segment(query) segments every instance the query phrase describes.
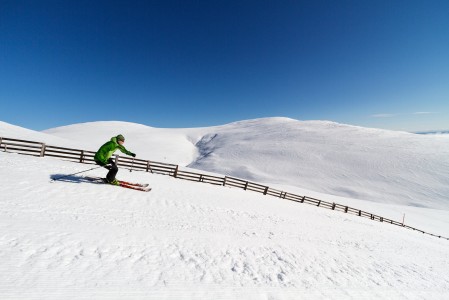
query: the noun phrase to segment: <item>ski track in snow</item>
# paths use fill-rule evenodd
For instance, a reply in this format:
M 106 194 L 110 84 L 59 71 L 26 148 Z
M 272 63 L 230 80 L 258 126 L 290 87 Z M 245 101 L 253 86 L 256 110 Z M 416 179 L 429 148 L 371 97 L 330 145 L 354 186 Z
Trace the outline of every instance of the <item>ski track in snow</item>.
M 320 299 L 447 299 L 449 292 L 449 242 L 386 224 L 240 190 L 178 180 L 165 176 L 121 170 L 117 177 L 129 181 L 149 182 L 153 189 L 149 194 L 103 185 L 65 181 L 50 183 L 50 176 L 65 173 L 69 174 L 89 168 L 83 165 L 46 158 L 36 158 L 4 153 L 0 153 L 0 175 L 2 179 L 2 192 L 0 196 L 0 299 Z M 95 176 L 103 176 L 104 170 L 88 172 Z M 449 233 L 449 220 L 445 228 Z

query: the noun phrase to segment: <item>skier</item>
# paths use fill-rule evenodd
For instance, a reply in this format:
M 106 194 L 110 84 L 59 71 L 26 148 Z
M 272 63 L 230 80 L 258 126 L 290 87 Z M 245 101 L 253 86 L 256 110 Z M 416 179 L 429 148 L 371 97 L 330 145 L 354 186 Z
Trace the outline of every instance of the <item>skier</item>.
M 106 176 L 105 182 L 109 183 L 113 185 L 120 185 L 120 182 L 115 179 L 115 177 L 118 171 L 118 168 L 115 162 L 111 157 L 112 155 L 117 149 L 124 153 L 133 157 L 137 155 L 127 150 L 123 145 L 125 140 L 123 135 L 120 134 L 116 136 L 111 138 L 111 140 L 107 142 L 103 145 L 100 148 L 96 153 L 94 157 L 95 162 L 99 165 L 104 167 L 109 170 L 108 174 Z

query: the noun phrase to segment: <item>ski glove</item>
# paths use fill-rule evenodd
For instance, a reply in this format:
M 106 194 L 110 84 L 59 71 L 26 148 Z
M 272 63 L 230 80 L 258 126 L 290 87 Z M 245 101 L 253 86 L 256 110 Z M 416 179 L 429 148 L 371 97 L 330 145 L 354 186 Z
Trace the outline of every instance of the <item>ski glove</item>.
M 129 154 L 133 157 L 136 157 L 136 154 L 135 153 L 131 153 Z

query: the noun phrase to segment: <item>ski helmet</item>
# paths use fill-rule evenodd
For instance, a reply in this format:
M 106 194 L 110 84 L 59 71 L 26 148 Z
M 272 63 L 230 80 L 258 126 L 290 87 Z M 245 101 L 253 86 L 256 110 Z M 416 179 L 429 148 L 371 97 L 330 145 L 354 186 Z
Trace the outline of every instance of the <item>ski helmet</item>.
M 121 134 L 120 134 L 116 137 L 117 139 L 117 141 L 121 141 L 124 142 L 125 140 L 124 136 Z

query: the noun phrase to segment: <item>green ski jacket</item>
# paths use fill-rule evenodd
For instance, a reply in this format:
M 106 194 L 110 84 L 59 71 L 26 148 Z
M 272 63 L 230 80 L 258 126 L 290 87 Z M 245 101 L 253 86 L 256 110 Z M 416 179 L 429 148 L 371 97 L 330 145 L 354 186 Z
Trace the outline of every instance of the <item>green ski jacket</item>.
M 116 150 L 120 150 L 121 152 L 125 154 L 130 155 L 133 153 L 129 151 L 125 148 L 125 147 L 119 144 L 118 145 L 117 139 L 116 137 L 112 137 L 110 141 L 107 142 L 103 145 L 100 148 L 96 153 L 93 159 L 101 165 L 106 165 L 108 162 L 108 160 Z

